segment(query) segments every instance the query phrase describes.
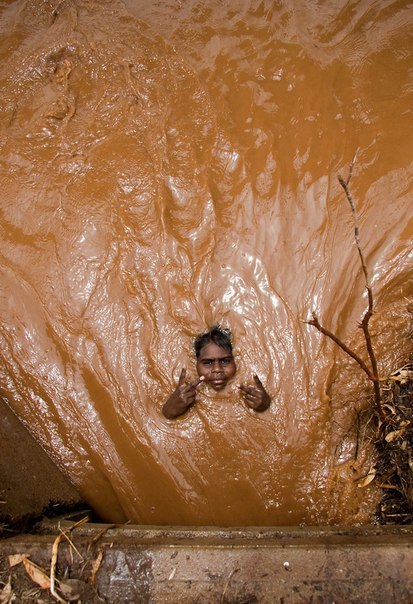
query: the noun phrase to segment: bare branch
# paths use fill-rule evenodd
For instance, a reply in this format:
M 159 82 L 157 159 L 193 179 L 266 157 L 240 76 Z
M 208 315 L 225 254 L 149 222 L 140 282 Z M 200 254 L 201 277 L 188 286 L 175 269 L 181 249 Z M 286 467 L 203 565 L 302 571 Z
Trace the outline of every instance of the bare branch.
M 347 354 L 357 362 L 366 374 L 369 379 L 374 382 L 375 378 L 374 376 L 364 361 L 353 351 L 339 338 L 332 332 L 321 325 L 317 316 L 314 312 L 312 313 L 313 319 L 311 320 L 306 322 L 306 323 L 315 327 L 318 331 L 322 333 L 333 341 Z
M 368 295 L 368 307 L 363 317 L 360 327 L 362 328 L 371 365 L 371 370 L 360 356 L 352 350 L 339 338 L 332 332 L 321 325 L 315 313 L 313 311 L 313 319 L 307 322 L 333 341 L 347 354 L 355 360 L 373 383 L 374 391 L 374 403 L 380 419 L 384 420 L 384 413 L 382 407 L 380 384 L 377 361 L 373 347 L 369 330 L 369 322 L 374 312 L 374 303 L 373 292 L 370 283 L 366 264 L 362 248 L 360 243 L 358 222 L 355 204 L 349 189 L 349 185 L 352 175 L 357 152 L 356 151 L 349 166 L 349 172 L 346 181 L 339 174 L 338 179 L 344 191 L 350 206 L 352 214 L 354 227 L 354 236 L 365 280 L 365 285 Z
M 349 165 L 349 171 L 348 176 L 346 181 L 346 185 L 348 186 L 352 177 L 353 169 L 358 151 L 358 149 L 354 154 L 353 158 Z
M 372 368 L 372 372 L 376 380 L 379 380 L 377 361 L 372 344 L 368 326 L 369 325 L 369 321 L 374 312 L 374 305 L 373 292 L 370 283 L 366 264 L 363 251 L 360 244 L 359 233 L 359 229 L 356 210 L 354 202 L 348 186 L 351 176 L 354 159 L 350 166 L 349 176 L 346 182 L 339 174 L 338 179 L 345 193 L 352 212 L 354 227 L 354 235 L 357 248 L 365 280 L 365 285 L 368 295 L 368 308 L 363 318 L 361 323 L 366 343 L 368 353 Z
M 359 229 L 356 211 L 355 205 L 352 196 L 348 187 L 349 177 L 346 182 L 339 174 L 338 179 L 340 184 L 344 190 L 352 212 L 354 227 L 354 232 L 355 240 L 359 255 L 365 280 L 366 287 L 369 291 L 370 287 L 366 265 L 363 253 L 361 248 L 359 236 Z

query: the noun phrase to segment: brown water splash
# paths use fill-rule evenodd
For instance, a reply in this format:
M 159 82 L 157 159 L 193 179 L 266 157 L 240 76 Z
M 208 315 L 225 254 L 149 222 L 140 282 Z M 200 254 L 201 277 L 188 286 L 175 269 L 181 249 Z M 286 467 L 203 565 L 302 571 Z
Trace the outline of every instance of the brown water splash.
M 355 459 L 357 413 L 365 406 L 369 386 L 359 368 L 304 322 L 314 309 L 328 327 L 363 351 L 357 327 L 366 305 L 349 210 L 336 178 L 358 150 L 352 185 L 362 227 L 362 241 L 378 307 L 372 326 L 382 376 L 403 363 L 410 349 L 407 304 L 413 300 L 411 265 L 412 84 L 410 66 L 412 10 L 403 2 L 326 3 L 230 1 L 148 3 L 134 0 L 40 2 L 18 0 L 1 4 L 1 266 L 1 394 L 54 460 L 104 519 L 159 524 L 276 525 L 301 523 L 364 522 L 371 519 L 375 488 L 360 493 L 356 482 L 370 461 L 367 452 Z M 245 408 L 234 385 L 220 400 L 203 391 L 189 415 L 170 423 L 159 412 L 183 365 L 194 374 L 191 339 L 200 330 L 218 320 L 234 329 L 239 381 L 249 381 L 256 371 L 273 397 L 272 409 L 259 416 Z

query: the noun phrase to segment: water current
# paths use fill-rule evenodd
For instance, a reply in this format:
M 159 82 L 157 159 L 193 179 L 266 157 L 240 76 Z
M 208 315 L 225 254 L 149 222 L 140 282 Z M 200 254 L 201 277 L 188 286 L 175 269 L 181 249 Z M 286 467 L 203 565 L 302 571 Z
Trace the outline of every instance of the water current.
M 35 438 L 103 519 L 118 522 L 129 520 L 145 524 L 236 525 L 277 525 L 369 522 L 373 518 L 377 488 L 358 488 L 372 461 L 363 416 L 372 388 L 357 364 L 306 322 L 315 310 L 321 322 L 367 358 L 359 327 L 367 302 L 350 209 L 336 176 L 347 177 L 351 160 L 356 153 L 350 188 L 357 207 L 361 241 L 376 301 L 371 333 L 383 377 L 405 363 L 411 350 L 412 256 L 412 3 L 394 0 L 157 0 L 1 0 L 0 5 L 1 156 L 0 161 L 0 314 L 1 394 Z M 232 329 L 238 370 L 234 383 L 219 396 L 201 385 L 197 404 L 182 418 L 167 421 L 161 414 L 162 404 L 176 385 L 182 366 L 195 378 L 192 337 L 217 321 Z M 256 372 L 273 398 L 270 409 L 258 415 L 245 407 L 236 384 L 250 382 Z

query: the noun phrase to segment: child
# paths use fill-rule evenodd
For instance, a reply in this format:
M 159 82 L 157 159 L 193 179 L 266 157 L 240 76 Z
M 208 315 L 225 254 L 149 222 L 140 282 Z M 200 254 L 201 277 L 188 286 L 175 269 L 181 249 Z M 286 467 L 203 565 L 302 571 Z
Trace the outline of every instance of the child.
M 186 412 L 195 402 L 197 388 L 203 381 L 217 392 L 224 390 L 229 382 L 236 374 L 236 367 L 232 351 L 232 340 L 230 331 L 217 325 L 206 332 L 198 335 L 194 342 L 194 346 L 196 357 L 196 365 L 199 378 L 191 383 L 186 383 L 186 368 L 182 369 L 177 387 L 165 403 L 162 409 L 163 415 L 168 419 L 174 419 Z M 255 411 L 260 412 L 265 411 L 270 406 L 271 400 L 269 396 L 257 375 L 253 375 L 255 385 L 250 387 L 242 385 L 238 386 L 244 394 L 246 405 Z

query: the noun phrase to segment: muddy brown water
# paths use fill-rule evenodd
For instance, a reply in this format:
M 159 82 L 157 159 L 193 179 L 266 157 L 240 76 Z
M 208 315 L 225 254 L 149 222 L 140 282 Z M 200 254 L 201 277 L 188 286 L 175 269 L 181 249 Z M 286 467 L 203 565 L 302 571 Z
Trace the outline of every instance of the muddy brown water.
M 323 323 L 365 356 L 358 324 L 366 307 L 364 283 L 354 242 L 351 212 L 337 179 L 357 152 L 350 186 L 359 216 L 362 242 L 377 304 L 372 329 L 381 375 L 386 375 L 405 362 L 411 349 L 411 324 L 407 306 L 413 301 L 412 256 L 412 95 L 411 56 L 413 10 L 406 1 L 317 2 L 230 0 L 147 2 L 142 0 L 22 1 L 0 2 L 1 113 L 0 364 L 2 396 L 49 455 L 104 520 L 173 525 L 279 525 L 371 522 L 378 495 L 376 487 L 357 488 L 372 463 L 366 431 L 356 429 L 371 388 L 361 370 L 305 322 L 315 310 Z M 194 377 L 193 336 L 216 321 L 233 329 L 238 369 L 235 382 L 220 397 L 201 387 L 197 405 L 183 418 L 168 422 L 159 411 L 185 365 Z M 260 376 L 274 400 L 269 411 L 257 415 L 244 406 L 236 384 L 250 381 L 254 372 Z

